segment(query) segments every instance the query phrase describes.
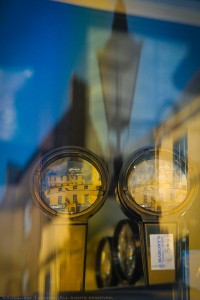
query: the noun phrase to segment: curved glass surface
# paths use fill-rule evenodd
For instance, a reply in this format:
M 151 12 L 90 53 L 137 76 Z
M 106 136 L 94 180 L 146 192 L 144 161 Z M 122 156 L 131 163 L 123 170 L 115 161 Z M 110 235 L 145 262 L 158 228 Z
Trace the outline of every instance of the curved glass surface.
M 137 204 L 143 208 L 155 212 L 166 212 L 175 209 L 182 204 L 185 200 L 187 195 L 188 189 L 187 176 L 180 166 L 171 160 L 166 160 L 157 158 L 143 161 L 138 164 L 133 166 L 128 179 L 128 189 L 130 194 Z
M 118 242 L 118 257 L 121 269 L 124 274 L 128 279 L 132 276 L 135 269 L 136 261 L 135 255 L 136 249 L 134 237 L 133 232 L 129 224 L 124 224 L 121 229 L 119 233 Z
M 63 214 L 74 214 L 85 210 L 89 208 L 96 200 L 98 196 L 100 188 L 102 184 L 101 177 L 99 173 L 96 168 L 92 164 L 85 160 L 80 158 L 65 157 L 56 160 L 43 169 L 41 176 L 41 180 L 40 184 L 41 188 L 41 197 L 44 202 L 51 208 L 56 211 Z

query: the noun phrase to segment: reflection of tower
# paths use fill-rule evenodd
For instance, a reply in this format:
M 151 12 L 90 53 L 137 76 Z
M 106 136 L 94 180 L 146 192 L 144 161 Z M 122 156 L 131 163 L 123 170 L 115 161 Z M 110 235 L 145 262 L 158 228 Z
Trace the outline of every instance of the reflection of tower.
M 79 78 L 75 76 L 73 76 L 71 82 L 71 102 L 68 121 L 69 122 L 68 126 L 69 130 L 69 144 L 77 145 L 82 146 L 86 146 L 86 139 L 87 123 L 89 119 L 89 112 L 88 114 L 89 109 L 88 88 L 85 82 Z
M 74 145 L 79 146 L 86 147 L 87 125 L 89 121 L 88 114 L 89 107 L 88 90 L 87 84 L 81 79 L 77 75 L 73 75 L 71 82 L 70 101 L 70 105 L 69 110 L 65 113 L 61 119 L 55 127 L 46 138 L 42 145 L 42 151 L 46 152 L 53 148 L 69 145 Z
M 23 293 L 22 286 L 23 277 L 27 283 L 25 288 L 27 293 L 29 294 L 38 289 L 38 269 L 40 266 L 39 258 L 41 254 L 41 242 L 44 229 L 48 220 L 33 204 L 30 192 L 30 178 L 34 165 L 41 155 L 55 148 L 70 145 L 87 147 L 87 139 L 89 129 L 92 137 L 90 145 L 91 150 L 95 151 L 96 148 L 100 149 L 96 134 L 88 116 L 89 107 L 88 90 L 87 84 L 82 80 L 74 75 L 71 81 L 71 104 L 68 112 L 63 112 L 63 116 L 52 130 L 44 139 L 35 152 L 23 170 L 21 170 L 13 165 L 10 165 L 7 171 L 7 181 L 5 194 L 0 204 L 0 226 L 1 230 L 0 265 L 0 294 L 7 295 L 19 295 Z M 2 270 L 6 270 L 9 265 L 9 272 L 2 272 Z M 5 227 L 7 234 L 5 235 Z M 27 280 L 27 275 L 30 278 Z
M 53 130 L 47 136 L 41 146 L 42 153 L 44 153 L 53 149 L 54 148 L 60 147 L 68 145 L 79 146 L 83 147 L 88 148 L 94 152 L 98 149 L 99 153 L 101 148 L 99 144 L 98 138 L 90 119 L 89 114 L 89 107 L 88 86 L 85 81 L 74 74 L 71 79 L 70 90 L 70 102 L 69 109 L 63 116 L 59 121 Z M 93 140 L 89 140 L 89 136 L 91 136 Z

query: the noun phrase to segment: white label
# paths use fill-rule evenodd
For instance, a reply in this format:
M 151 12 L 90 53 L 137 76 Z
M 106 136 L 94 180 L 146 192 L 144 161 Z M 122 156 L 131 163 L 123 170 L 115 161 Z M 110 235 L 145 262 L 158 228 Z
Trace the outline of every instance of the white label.
M 150 235 L 150 248 L 151 266 L 151 270 L 171 270 L 175 269 L 174 256 L 174 247 L 173 234 L 154 234 Z

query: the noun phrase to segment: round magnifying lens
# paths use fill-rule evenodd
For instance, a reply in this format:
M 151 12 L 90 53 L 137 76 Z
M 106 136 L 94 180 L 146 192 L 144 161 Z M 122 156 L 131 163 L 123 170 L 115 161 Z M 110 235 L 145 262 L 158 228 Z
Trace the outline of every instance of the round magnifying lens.
M 100 288 L 104 287 L 108 287 L 116 285 L 118 281 L 116 276 L 114 272 L 113 263 L 112 242 L 112 238 L 110 237 L 106 237 L 102 239 L 101 239 L 99 243 L 97 251 L 96 264 L 96 276 L 97 286 Z
M 136 281 L 140 276 L 142 272 L 141 256 L 139 236 L 139 230 L 137 224 L 128 220 L 122 220 L 117 224 L 114 235 L 114 259 L 116 271 L 121 281 L 127 281 L 128 283 L 132 283 Z
M 65 147 L 63 148 L 57 149 L 47 155 L 39 162 L 34 171 L 33 180 L 33 191 L 36 199 L 40 206 L 47 212 L 53 215 L 66 216 L 76 216 L 85 214 L 92 211 L 103 202 L 104 202 L 107 191 L 107 186 L 108 176 L 106 168 L 103 162 L 93 153 L 87 150 L 80 148 Z
M 186 158 L 175 152 L 160 148 L 155 148 L 150 148 L 144 149 L 132 155 L 124 168 L 118 188 L 120 198 L 126 198 L 125 203 L 126 201 L 128 207 L 150 214 L 164 214 L 173 213 L 185 207 L 191 199 L 189 196 L 193 188 L 191 181 L 191 169 L 189 170 Z

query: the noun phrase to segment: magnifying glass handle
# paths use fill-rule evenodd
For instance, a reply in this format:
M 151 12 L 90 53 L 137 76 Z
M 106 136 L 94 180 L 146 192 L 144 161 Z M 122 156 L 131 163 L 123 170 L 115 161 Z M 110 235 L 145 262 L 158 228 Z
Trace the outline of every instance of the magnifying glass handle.
M 51 222 L 45 229 L 42 236 L 42 244 L 43 246 L 41 251 L 40 278 L 39 280 L 41 288 L 39 292 L 56 298 L 60 292 L 75 291 L 84 291 L 86 252 L 87 224 L 60 224 Z M 46 277 L 49 278 L 48 282 L 44 281 Z

